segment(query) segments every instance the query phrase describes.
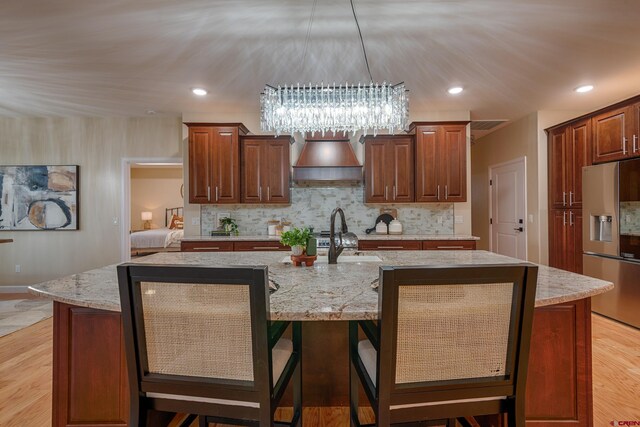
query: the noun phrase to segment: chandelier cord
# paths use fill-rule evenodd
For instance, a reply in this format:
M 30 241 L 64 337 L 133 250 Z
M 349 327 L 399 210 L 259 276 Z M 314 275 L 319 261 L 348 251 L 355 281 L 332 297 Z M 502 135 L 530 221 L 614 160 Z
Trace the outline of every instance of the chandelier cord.
M 308 50 L 308 46 L 310 42 L 312 28 L 315 12 L 316 10 L 317 0 L 314 0 L 307 30 L 303 52 L 303 57 L 301 63 L 301 69 L 304 70 L 304 67 L 307 54 Z
M 353 0 L 350 0 L 350 3 L 354 18 L 357 28 L 361 44 L 365 62 L 366 66 L 370 79 L 371 82 L 374 82 L 370 68 L 368 59 L 362 34 L 355 9 Z

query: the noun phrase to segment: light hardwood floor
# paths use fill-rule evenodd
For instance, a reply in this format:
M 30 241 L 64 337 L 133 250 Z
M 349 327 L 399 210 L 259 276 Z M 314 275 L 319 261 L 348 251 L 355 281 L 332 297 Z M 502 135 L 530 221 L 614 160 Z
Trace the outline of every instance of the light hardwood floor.
M 0 338 L 0 427 L 45 427 L 51 424 L 52 320 L 48 319 L 32 326 L 4 337 Z M 593 373 L 594 427 L 608 426 L 611 420 L 640 420 L 640 331 L 599 316 L 593 315 Z M 305 408 L 303 416 L 305 426 L 341 427 L 348 426 L 348 408 Z M 279 412 L 283 418 L 289 415 L 286 408 Z M 370 417 L 369 411 L 363 415 Z

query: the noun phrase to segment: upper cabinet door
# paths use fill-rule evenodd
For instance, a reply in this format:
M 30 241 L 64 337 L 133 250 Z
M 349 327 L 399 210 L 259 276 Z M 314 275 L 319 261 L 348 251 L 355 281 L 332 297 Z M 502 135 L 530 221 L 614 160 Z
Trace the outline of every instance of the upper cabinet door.
M 289 180 L 290 160 L 289 137 L 281 137 L 277 138 L 269 137 L 258 138 L 254 137 L 244 137 L 241 141 L 241 152 L 242 199 L 243 203 L 290 203 Z
M 599 163 L 623 159 L 629 157 L 632 150 L 633 143 L 632 139 L 634 124 L 632 107 L 621 107 L 598 115 L 593 117 L 592 121 L 593 131 L 593 163 Z
M 288 138 L 284 138 L 267 140 L 264 146 L 264 164 L 262 170 L 262 199 L 270 203 L 290 203 L 290 146 Z M 266 196 L 263 192 L 266 191 Z
M 574 208 L 582 208 L 582 168 L 592 164 L 591 157 L 591 119 L 586 119 L 572 124 L 569 128 L 569 137 L 567 149 L 568 151 L 568 160 L 565 164 L 568 169 L 567 172 L 568 191 L 567 202 L 569 207 Z
M 387 168 L 393 167 L 387 154 L 387 145 L 386 140 L 374 138 L 366 138 L 365 143 L 365 203 L 384 203 L 388 201 L 388 175 Z
M 240 197 L 239 145 L 238 136 L 238 128 L 234 127 L 218 127 L 213 129 L 213 148 L 214 182 L 215 186 L 214 190 L 215 200 L 212 195 L 212 200 L 216 203 L 240 203 Z
M 438 147 L 439 151 L 439 169 L 440 201 L 451 202 L 466 202 L 466 125 L 460 125 L 450 126 L 446 125 L 441 127 L 441 136 Z
M 550 208 L 559 209 L 565 208 L 568 204 L 567 195 L 568 191 L 567 172 L 568 130 L 565 126 L 561 128 L 551 130 L 549 136 L 549 188 Z
M 189 127 L 189 203 L 211 203 L 212 172 L 212 147 L 211 143 L 213 136 L 213 129 L 210 127 Z
M 414 155 L 413 138 L 409 137 L 390 139 L 387 143 L 387 149 L 393 162 L 391 167 L 388 171 L 390 175 L 387 180 L 390 187 L 387 191 L 387 201 L 398 203 L 414 202 Z
M 439 201 L 438 180 L 439 173 L 438 168 L 438 134 L 439 126 L 421 126 L 416 129 L 416 145 L 415 168 L 415 198 L 417 202 L 435 202 Z
M 262 168 L 264 163 L 263 154 L 263 145 L 260 140 L 242 140 L 241 144 L 242 154 L 242 171 L 241 175 L 242 179 L 242 196 L 241 198 L 243 203 L 261 203 L 261 184 Z

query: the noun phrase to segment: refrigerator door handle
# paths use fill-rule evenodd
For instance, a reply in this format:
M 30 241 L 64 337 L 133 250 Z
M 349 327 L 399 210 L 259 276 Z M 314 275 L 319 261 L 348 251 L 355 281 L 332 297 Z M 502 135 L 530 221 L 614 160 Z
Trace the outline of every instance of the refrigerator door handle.
M 567 225 L 566 216 L 566 211 L 563 211 L 563 226 L 566 226 Z
M 569 225 L 572 226 L 574 225 L 573 218 L 573 212 L 570 211 L 569 214 Z
M 563 198 L 562 205 L 565 206 L 566 206 L 566 193 L 564 190 L 563 192 L 562 195 L 563 193 L 562 200 Z

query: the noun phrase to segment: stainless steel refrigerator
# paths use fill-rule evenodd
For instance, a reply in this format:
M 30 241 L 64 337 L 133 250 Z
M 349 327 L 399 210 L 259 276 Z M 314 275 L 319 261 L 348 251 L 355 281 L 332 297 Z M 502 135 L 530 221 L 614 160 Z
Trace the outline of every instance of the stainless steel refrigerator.
M 583 274 L 610 281 L 615 284 L 615 289 L 592 298 L 592 310 L 596 312 L 640 329 L 640 159 L 636 159 L 593 166 L 583 167 Z

